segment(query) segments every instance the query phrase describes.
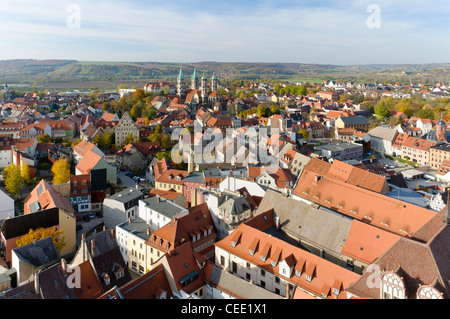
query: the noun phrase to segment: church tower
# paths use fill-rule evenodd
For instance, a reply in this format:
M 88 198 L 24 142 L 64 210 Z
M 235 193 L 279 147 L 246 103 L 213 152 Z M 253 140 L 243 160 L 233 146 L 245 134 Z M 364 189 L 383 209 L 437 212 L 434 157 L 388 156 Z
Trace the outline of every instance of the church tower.
M 212 78 L 211 81 L 211 91 L 213 92 L 217 92 L 218 90 L 218 79 L 215 73 L 214 73 Z
M 178 77 L 177 82 L 177 95 L 180 97 L 184 97 L 185 93 L 184 79 L 184 75 L 181 67 Z
M 201 95 L 202 103 L 206 103 L 205 104 L 208 102 L 207 85 L 207 78 L 205 74 L 203 74 L 201 81 Z
M 197 73 L 197 72 L 195 67 L 194 72 L 191 79 L 191 89 L 194 90 L 198 90 L 199 88 L 199 77 Z
M 437 124 L 436 127 L 436 138 L 438 142 L 447 142 L 446 123 L 446 122 L 441 119 Z

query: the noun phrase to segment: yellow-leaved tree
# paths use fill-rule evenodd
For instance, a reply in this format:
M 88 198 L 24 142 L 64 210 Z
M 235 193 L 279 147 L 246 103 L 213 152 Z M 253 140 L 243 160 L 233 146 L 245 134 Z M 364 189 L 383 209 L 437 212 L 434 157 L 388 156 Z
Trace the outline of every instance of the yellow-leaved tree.
M 59 252 L 66 246 L 65 237 L 60 235 L 64 232 L 61 230 L 59 230 L 55 227 L 51 227 L 49 228 L 38 228 L 34 230 L 30 229 L 28 233 L 24 235 L 16 241 L 17 247 L 20 247 L 39 240 L 49 237 L 51 237 L 55 245 Z
M 23 161 L 22 163 L 21 170 L 21 175 L 23 179 L 26 183 L 29 183 L 31 181 L 29 165 Z
M 13 163 L 12 162 L 10 166 L 5 168 L 4 171 L 4 177 L 5 187 L 9 194 L 13 197 L 17 196 L 20 192 L 23 186 L 24 182 L 24 180 L 21 174 L 21 170 L 19 166 L 17 166 Z
M 61 158 L 54 162 L 54 163 L 51 169 L 53 176 L 53 183 L 54 185 L 61 184 L 69 182 L 70 178 L 70 165 L 67 159 L 65 158 Z

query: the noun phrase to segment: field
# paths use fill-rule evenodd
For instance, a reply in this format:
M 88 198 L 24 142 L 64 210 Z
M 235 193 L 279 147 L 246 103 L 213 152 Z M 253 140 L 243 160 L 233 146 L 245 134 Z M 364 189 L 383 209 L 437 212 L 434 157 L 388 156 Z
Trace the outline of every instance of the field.
M 450 80 L 450 64 L 410 65 L 351 65 L 347 66 L 331 65 L 321 65 L 294 63 L 233 63 L 219 62 L 177 63 L 142 62 L 116 62 L 61 60 L 5 60 L 0 62 L 0 84 L 4 83 L 29 84 L 31 89 L 41 90 L 42 89 L 61 90 L 97 88 L 104 90 L 115 89 L 121 84 L 131 87 L 142 87 L 145 83 L 153 81 L 175 81 L 181 66 L 187 80 L 196 68 L 199 74 L 206 73 L 209 77 L 215 72 L 222 82 L 238 80 L 265 81 L 292 81 L 318 83 L 328 80 L 363 82 L 367 83 L 372 82 L 398 82 L 407 83 L 411 81 L 428 85 Z

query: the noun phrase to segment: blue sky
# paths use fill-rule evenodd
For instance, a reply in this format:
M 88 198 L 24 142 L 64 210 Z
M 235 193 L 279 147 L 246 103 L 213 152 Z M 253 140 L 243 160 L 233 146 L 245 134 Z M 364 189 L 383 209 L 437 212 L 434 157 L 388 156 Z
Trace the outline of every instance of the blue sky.
M 0 60 L 22 58 L 47 59 L 74 59 L 82 61 L 132 61 L 187 62 L 213 61 L 228 62 L 287 62 L 329 64 L 449 63 L 450 1 L 424 0 L 337 0 L 333 1 L 293 0 L 278 1 L 272 0 L 224 0 L 220 1 L 160 0 L 96 0 L 2 0 L 0 11 Z M 370 28 L 366 22 L 373 12 L 368 12 L 367 7 L 374 3 L 380 10 L 380 28 Z

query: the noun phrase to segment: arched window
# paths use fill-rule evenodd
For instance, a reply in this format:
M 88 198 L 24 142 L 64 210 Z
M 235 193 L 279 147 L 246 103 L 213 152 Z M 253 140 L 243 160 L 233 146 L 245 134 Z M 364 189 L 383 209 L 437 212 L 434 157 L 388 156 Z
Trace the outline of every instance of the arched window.
M 441 293 L 437 290 L 434 288 L 430 286 L 422 286 L 417 290 L 416 297 L 418 299 L 443 299 L 443 297 Z
M 405 290 L 405 286 L 402 278 L 396 274 L 392 272 L 384 272 L 382 275 L 381 287 L 380 291 L 381 295 L 381 299 L 405 299 L 406 297 Z

